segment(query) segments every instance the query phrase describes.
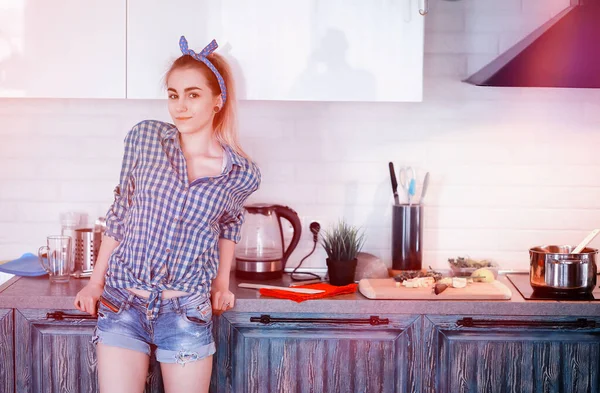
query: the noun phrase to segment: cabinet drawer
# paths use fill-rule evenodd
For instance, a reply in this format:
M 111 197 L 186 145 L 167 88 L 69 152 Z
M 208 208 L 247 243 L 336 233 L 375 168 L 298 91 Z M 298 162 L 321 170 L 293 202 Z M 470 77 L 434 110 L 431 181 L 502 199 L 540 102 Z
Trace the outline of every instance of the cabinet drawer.
M 502 316 L 426 316 L 423 323 L 425 347 L 423 377 L 423 392 L 524 392 L 580 392 L 591 393 L 600 391 L 599 381 L 600 347 L 600 317 L 568 317 L 546 316 L 524 317 Z
M 280 392 L 414 392 L 419 391 L 417 373 L 419 342 L 419 316 L 336 314 L 275 314 L 265 315 L 250 313 L 229 313 L 220 318 L 216 331 L 218 336 L 217 365 L 215 372 L 219 373 L 217 392 L 253 392 L 257 391 Z

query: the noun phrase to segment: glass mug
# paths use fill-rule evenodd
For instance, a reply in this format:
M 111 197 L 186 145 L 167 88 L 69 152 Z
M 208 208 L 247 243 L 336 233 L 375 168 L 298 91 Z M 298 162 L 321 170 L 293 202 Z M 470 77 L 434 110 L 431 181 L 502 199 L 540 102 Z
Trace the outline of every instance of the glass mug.
M 65 283 L 69 282 L 70 276 L 73 271 L 72 239 L 68 236 L 47 236 L 47 246 L 39 247 L 38 254 L 41 266 L 49 273 L 49 278 L 51 283 Z M 46 253 L 47 257 L 44 257 L 44 252 Z

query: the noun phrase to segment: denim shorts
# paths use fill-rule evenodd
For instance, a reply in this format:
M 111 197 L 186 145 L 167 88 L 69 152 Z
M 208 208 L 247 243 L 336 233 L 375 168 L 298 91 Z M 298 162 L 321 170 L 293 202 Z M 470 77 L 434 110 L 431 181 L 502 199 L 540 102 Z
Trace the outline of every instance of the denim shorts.
M 195 294 L 171 298 L 162 300 L 159 312 L 156 318 L 150 320 L 146 318 L 147 300 L 125 289 L 118 289 L 105 286 L 102 296 L 105 300 L 100 302 L 98 310 L 98 320 L 92 343 L 100 342 L 106 345 L 128 349 L 151 355 L 151 349 L 155 349 L 157 361 L 164 363 L 176 363 L 183 364 L 210 356 L 215 353 L 215 345 L 212 333 L 212 308 L 209 296 Z

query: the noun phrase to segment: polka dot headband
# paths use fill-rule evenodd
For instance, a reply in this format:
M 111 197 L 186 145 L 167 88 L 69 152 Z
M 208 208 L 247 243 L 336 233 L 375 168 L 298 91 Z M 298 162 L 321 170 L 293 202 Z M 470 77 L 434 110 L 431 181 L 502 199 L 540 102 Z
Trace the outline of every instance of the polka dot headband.
M 221 97 L 224 105 L 226 101 L 227 95 L 226 88 L 224 80 L 216 68 L 207 58 L 218 46 L 217 42 L 213 39 L 199 54 L 188 48 L 188 43 L 185 37 L 181 36 L 179 44 L 181 51 L 184 55 L 188 55 L 201 62 L 205 64 L 213 73 L 216 77 L 218 81 L 220 87 L 221 93 Z

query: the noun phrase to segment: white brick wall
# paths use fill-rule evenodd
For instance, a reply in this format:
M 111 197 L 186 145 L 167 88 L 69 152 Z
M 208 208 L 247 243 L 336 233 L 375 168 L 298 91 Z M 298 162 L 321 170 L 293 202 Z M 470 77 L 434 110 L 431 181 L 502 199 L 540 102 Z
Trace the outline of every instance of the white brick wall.
M 460 83 L 462 79 L 566 6 L 569 0 L 471 0 L 453 1 L 433 0 L 426 26 L 426 100 L 419 104 L 241 102 L 241 131 L 245 149 L 256 159 L 263 171 L 263 185 L 251 200 L 288 204 L 300 213 L 305 230 L 313 219 L 327 225 L 342 217 L 365 228 L 368 237 L 366 249 L 390 263 L 390 217 L 392 200 L 386 162 L 413 165 L 421 178 L 427 170 L 432 174 L 425 215 L 425 265 L 444 267 L 447 257 L 459 255 L 492 258 L 507 268 L 525 269 L 528 265 L 528 247 L 544 243 L 576 243 L 600 222 L 600 161 L 596 150 L 600 143 L 600 90 L 478 88 Z M 0 259 L 14 258 L 25 252 L 34 252 L 48 234 L 59 232 L 58 213 L 70 209 L 88 214 L 90 223 L 107 209 L 119 171 L 123 137 L 128 128 L 143 118 L 168 119 L 163 101 L 75 100 L 2 100 L 0 109 Z M 301 244 L 290 260 L 292 266 L 311 248 L 310 237 L 306 229 Z M 324 254 L 320 249 L 306 262 L 306 266 L 324 266 Z M 592 245 L 600 246 L 598 238 Z

